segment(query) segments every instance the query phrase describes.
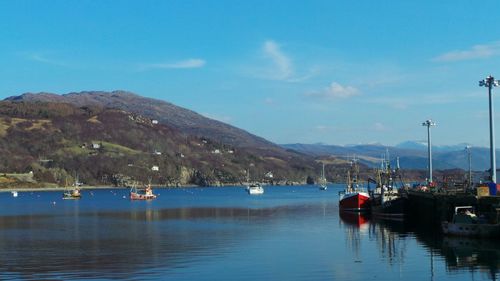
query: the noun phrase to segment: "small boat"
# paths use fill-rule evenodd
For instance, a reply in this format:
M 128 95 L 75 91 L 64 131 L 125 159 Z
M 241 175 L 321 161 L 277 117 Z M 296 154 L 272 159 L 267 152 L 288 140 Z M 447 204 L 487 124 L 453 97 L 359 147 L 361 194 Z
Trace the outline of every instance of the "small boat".
M 77 188 L 76 188 L 72 190 L 66 190 L 63 194 L 63 195 L 62 199 L 66 200 L 70 200 L 81 199 L 81 194 L 79 189 Z
M 248 194 L 253 195 L 260 195 L 264 193 L 264 188 L 260 185 L 262 184 L 256 183 L 251 183 L 253 184 L 249 184 L 246 189 L 248 193 Z
M 137 189 L 135 185 L 131 187 L 130 192 L 130 199 L 133 200 L 149 200 L 156 199 L 157 196 L 154 194 L 153 193 L 151 186 L 151 184 L 147 184 L 144 189 Z
M 345 190 L 339 192 L 339 207 L 341 211 L 353 211 L 357 212 L 368 211 L 370 208 L 370 197 L 366 189 L 360 186 L 358 182 L 357 170 L 356 161 L 352 161 L 354 162 L 354 175 L 352 179 L 350 175 L 350 171 L 348 171 L 347 176 L 347 182 Z
M 319 189 L 322 190 L 327 190 L 327 184 L 326 184 L 327 182 L 325 176 L 324 167 L 324 163 L 322 163 L 322 171 L 321 178 L 319 180 Z
M 18 197 L 18 192 L 16 191 L 11 191 L 12 196 L 14 197 Z
M 443 221 L 441 224 L 442 230 L 445 235 L 465 236 L 470 237 L 497 237 L 500 233 L 500 224 L 496 223 L 492 223 L 487 221 L 483 218 L 479 217 L 475 214 L 473 206 L 459 206 L 455 208 L 454 213 L 451 221 Z
M 260 195 L 264 193 L 264 189 L 260 183 L 255 183 L 257 182 L 250 183 L 250 173 L 248 169 L 247 172 L 247 179 L 246 179 L 248 184 L 247 184 L 246 188 L 245 188 L 249 195 Z

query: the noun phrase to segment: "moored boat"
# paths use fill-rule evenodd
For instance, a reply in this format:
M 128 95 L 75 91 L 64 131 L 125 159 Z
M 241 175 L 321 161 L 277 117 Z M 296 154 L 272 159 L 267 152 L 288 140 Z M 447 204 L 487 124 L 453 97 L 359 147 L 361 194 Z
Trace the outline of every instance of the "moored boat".
M 324 163 L 322 163 L 322 171 L 321 178 L 319 180 L 319 189 L 322 190 L 327 190 L 327 182 L 325 176 L 325 172 L 324 167 L 325 169 Z
M 441 224 L 442 230 L 445 235 L 465 236 L 470 237 L 498 237 L 500 234 L 500 224 L 497 222 L 488 222 L 487 220 L 476 215 L 472 206 L 459 206 L 455 207 L 453 216 L 451 221 L 443 221 Z
M 353 211 L 357 212 L 364 211 L 368 211 L 370 207 L 370 197 L 366 189 L 366 188 L 360 186 L 358 182 L 358 175 L 356 161 L 353 161 L 353 165 L 354 169 L 353 177 L 352 179 L 348 170 L 347 182 L 345 190 L 339 192 L 339 206 L 340 210 L 345 211 Z
M 63 195 L 62 199 L 66 200 L 70 200 L 81 199 L 81 193 L 79 189 L 77 188 L 76 188 L 72 190 L 66 190 L 63 194 Z
M 261 184 L 257 183 L 251 183 L 253 184 L 249 184 L 246 189 L 248 193 L 248 194 L 253 195 L 260 195 L 264 193 L 264 189 Z
M 139 189 L 134 186 L 130 189 L 130 199 L 133 200 L 149 200 L 156 199 L 157 196 L 154 194 L 150 184 L 147 184 L 144 189 Z
M 403 220 L 407 211 L 408 200 L 406 195 L 401 188 L 398 188 L 395 179 L 399 178 L 401 181 L 401 177 L 399 171 L 399 162 L 395 171 L 391 170 L 390 163 L 387 156 L 387 160 L 384 161 L 382 169 L 377 172 L 377 181 L 370 179 L 368 181 L 377 183 L 375 189 L 370 191 L 371 203 L 371 211 L 373 216 L 384 219 Z

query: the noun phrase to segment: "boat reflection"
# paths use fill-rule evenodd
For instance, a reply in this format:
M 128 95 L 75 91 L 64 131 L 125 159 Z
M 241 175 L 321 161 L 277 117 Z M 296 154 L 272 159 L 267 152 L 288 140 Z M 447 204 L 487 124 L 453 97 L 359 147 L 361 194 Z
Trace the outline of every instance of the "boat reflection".
M 447 270 L 452 271 L 468 270 L 473 273 L 478 272 L 482 275 L 489 276 L 492 280 L 496 280 L 499 273 L 500 263 L 500 242 L 489 239 L 478 239 L 459 237 L 443 237 L 440 249 L 440 253 L 445 257 L 446 261 Z
M 369 218 L 367 214 L 358 212 L 339 211 L 340 220 L 343 224 L 345 231 L 345 242 L 348 249 L 353 252 L 356 259 L 359 260 L 361 257 L 361 247 L 362 236 L 367 234 L 369 229 Z
M 370 238 L 376 242 L 381 258 L 387 261 L 389 265 L 400 265 L 405 263 L 405 253 L 407 252 L 408 242 L 410 240 L 409 236 L 408 227 L 405 221 L 387 220 L 382 220 L 374 219 L 370 226 Z
M 500 274 L 500 242 L 492 239 L 482 239 L 459 237 L 447 237 L 442 235 L 438 228 L 418 225 L 412 223 L 408 221 L 402 222 L 378 220 L 372 219 L 370 222 L 370 238 L 376 241 L 381 257 L 391 265 L 405 263 L 405 253 L 408 252 L 408 247 L 413 247 L 407 242 L 415 237 L 417 241 L 423 245 L 429 254 L 429 269 L 431 278 L 435 276 L 436 261 L 441 257 L 444 261 L 447 272 L 459 272 L 468 271 L 473 275 L 478 273 L 483 279 L 490 280 L 497 280 Z
M 369 216 L 368 214 L 356 212 L 343 211 L 339 211 L 339 215 L 342 221 L 343 222 L 348 225 L 354 226 L 360 228 L 366 229 L 368 228 Z

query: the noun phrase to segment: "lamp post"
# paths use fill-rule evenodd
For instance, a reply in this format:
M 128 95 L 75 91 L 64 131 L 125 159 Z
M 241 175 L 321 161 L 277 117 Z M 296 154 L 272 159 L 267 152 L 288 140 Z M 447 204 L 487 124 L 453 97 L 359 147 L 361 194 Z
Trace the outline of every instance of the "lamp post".
M 428 135 L 428 159 L 429 179 L 429 183 L 431 183 L 433 182 L 432 173 L 432 159 L 431 140 L 431 132 L 430 127 L 432 126 L 436 126 L 436 123 L 429 119 L 422 123 L 422 126 L 426 126 L 427 127 Z
M 468 154 L 469 170 L 469 186 L 472 187 L 472 167 L 471 146 L 469 145 L 468 144 L 465 148 Z
M 492 87 L 500 86 L 500 81 L 495 79 L 490 75 L 483 80 L 479 81 L 479 86 L 483 87 L 483 86 L 488 88 L 489 102 L 489 115 L 490 137 L 490 163 L 491 173 L 490 171 L 491 178 L 491 182 L 496 183 L 496 167 L 495 146 L 494 123 L 494 110 L 492 100 Z

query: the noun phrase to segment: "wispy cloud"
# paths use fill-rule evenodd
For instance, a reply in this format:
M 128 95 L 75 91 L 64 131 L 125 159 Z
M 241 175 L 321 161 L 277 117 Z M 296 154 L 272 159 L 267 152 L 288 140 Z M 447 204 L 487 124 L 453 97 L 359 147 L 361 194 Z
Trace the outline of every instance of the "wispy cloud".
M 264 103 L 268 105 L 272 105 L 275 104 L 275 100 L 271 98 L 265 98 L 264 101 Z
M 374 131 L 381 132 L 388 131 L 388 128 L 383 124 L 379 122 L 377 122 L 373 124 L 372 128 Z
M 360 91 L 356 88 L 351 86 L 344 86 L 336 82 L 332 82 L 329 86 L 320 91 L 315 91 L 306 93 L 305 96 L 311 98 L 322 100 L 327 100 L 344 99 L 359 95 Z
M 298 73 L 296 72 L 294 63 L 291 57 L 283 51 L 281 46 L 273 40 L 268 40 L 263 43 L 260 52 L 267 61 L 267 66 L 255 69 L 251 69 L 253 75 L 261 79 L 289 82 L 302 82 L 314 76 L 317 72 L 317 68 L 312 68 L 304 73 Z
M 48 56 L 37 53 L 29 53 L 31 54 L 26 54 L 25 57 L 29 60 L 41 63 L 59 66 L 67 66 L 67 63 L 64 62 L 59 60 L 48 57 Z
M 489 58 L 495 56 L 500 56 L 500 42 L 497 41 L 490 44 L 478 45 L 473 46 L 469 49 L 463 50 L 454 50 L 440 55 L 432 59 L 433 61 L 438 62 L 451 62 L 468 60 Z
M 264 53 L 267 57 L 271 59 L 275 67 L 275 71 L 274 78 L 278 80 L 282 80 L 290 78 L 293 72 L 293 68 L 292 63 L 289 57 L 283 53 L 278 44 L 271 40 L 269 40 L 264 43 L 263 49 Z
M 141 71 L 142 70 L 157 69 L 183 69 L 200 68 L 206 65 L 206 61 L 202 59 L 195 58 L 191 58 L 189 59 L 173 62 L 144 64 L 140 66 Z
M 327 132 L 331 130 L 332 128 L 328 126 L 324 125 L 318 125 L 314 127 L 315 130 L 319 132 Z

